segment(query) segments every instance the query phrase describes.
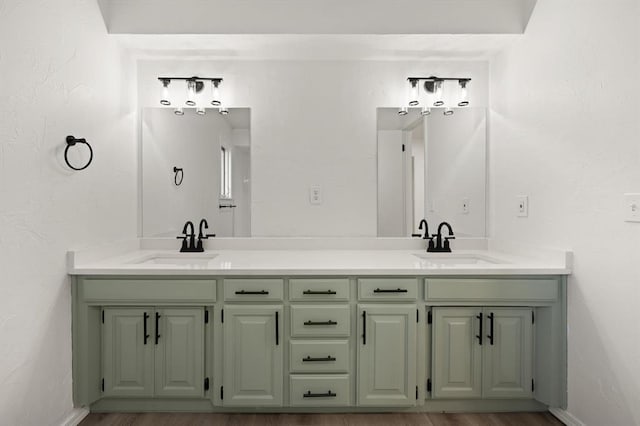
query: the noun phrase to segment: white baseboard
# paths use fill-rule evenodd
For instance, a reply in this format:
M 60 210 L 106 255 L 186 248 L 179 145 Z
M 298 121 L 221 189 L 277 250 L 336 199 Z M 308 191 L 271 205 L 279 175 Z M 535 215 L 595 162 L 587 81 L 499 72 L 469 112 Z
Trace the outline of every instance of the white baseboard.
M 61 426 L 77 426 L 89 413 L 89 408 L 74 408 L 70 414 L 62 421 Z
M 557 418 L 567 426 L 586 426 L 585 424 L 573 415 L 565 410 L 558 408 L 550 407 L 549 412 Z

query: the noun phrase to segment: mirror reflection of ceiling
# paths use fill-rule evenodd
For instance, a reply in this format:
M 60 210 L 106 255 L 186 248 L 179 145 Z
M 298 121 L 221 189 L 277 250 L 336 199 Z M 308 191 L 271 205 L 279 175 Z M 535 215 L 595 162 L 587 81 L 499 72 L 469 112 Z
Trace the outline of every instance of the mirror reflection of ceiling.
M 98 0 L 108 32 L 112 34 L 523 34 L 537 0 L 404 0 L 401 8 L 396 1 L 382 0 L 324 0 L 320 1 L 278 0 L 221 0 L 213 1 L 191 0 Z

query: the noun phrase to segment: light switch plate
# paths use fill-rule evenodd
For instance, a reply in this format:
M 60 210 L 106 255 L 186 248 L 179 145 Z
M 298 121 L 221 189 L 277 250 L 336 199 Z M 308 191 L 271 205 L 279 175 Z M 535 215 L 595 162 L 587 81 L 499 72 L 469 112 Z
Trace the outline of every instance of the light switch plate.
M 519 217 L 528 217 L 528 196 L 524 195 L 520 195 L 516 197 L 517 201 L 516 210 L 518 218 Z
M 318 205 L 322 204 L 322 191 L 320 187 L 318 186 L 311 186 L 309 190 L 309 199 L 311 204 L 314 205 Z
M 624 193 L 624 217 L 626 222 L 640 222 L 640 193 Z

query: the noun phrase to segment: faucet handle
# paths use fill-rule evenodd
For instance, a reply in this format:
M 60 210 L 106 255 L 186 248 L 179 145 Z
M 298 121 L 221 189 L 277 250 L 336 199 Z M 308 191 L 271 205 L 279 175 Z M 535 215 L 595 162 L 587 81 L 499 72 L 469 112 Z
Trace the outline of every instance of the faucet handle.
M 446 239 L 444 240 L 456 239 L 456 237 L 452 235 L 444 237 Z

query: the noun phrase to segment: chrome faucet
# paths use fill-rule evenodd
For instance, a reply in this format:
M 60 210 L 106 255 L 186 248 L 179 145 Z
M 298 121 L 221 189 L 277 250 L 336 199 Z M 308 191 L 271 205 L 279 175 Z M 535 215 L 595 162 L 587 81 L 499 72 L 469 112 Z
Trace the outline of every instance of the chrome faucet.
M 455 237 L 451 225 L 446 222 L 441 222 L 438 227 L 438 233 L 432 235 L 432 239 L 435 236 L 436 240 L 435 246 L 431 246 L 426 250 L 429 252 L 451 252 L 450 244 L 449 240 L 455 239 Z M 448 236 L 444 237 L 444 245 L 443 243 L 442 228 L 445 227 L 448 229 Z

